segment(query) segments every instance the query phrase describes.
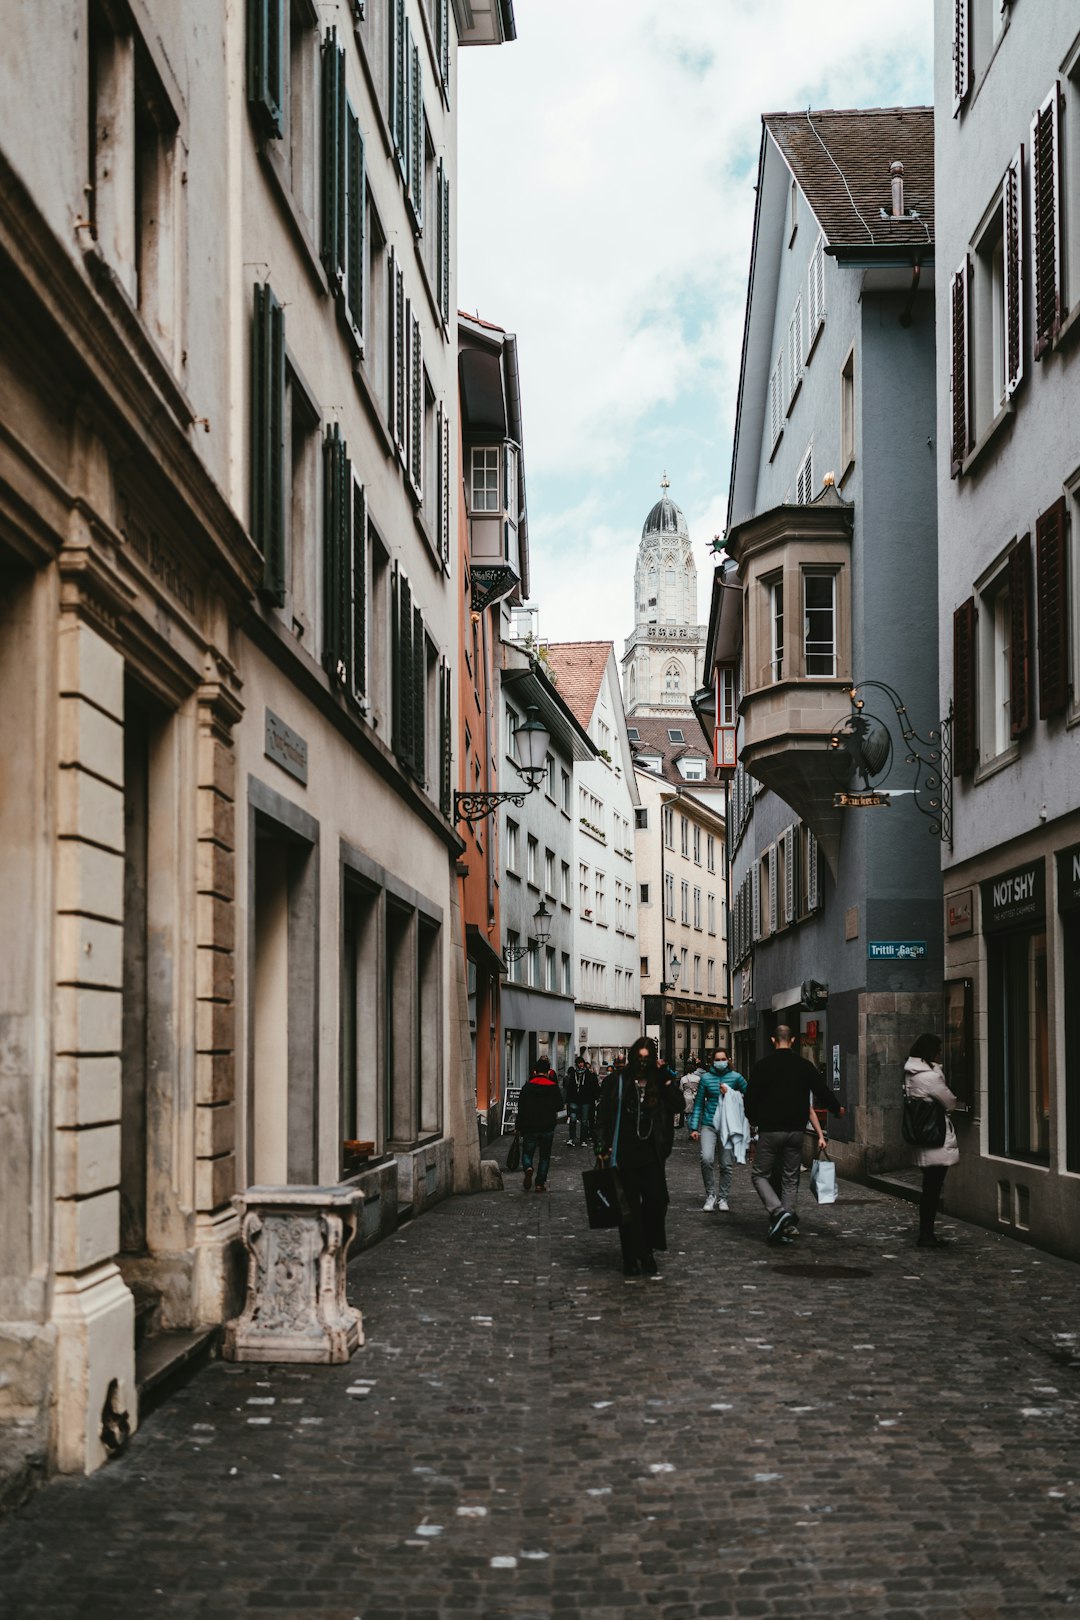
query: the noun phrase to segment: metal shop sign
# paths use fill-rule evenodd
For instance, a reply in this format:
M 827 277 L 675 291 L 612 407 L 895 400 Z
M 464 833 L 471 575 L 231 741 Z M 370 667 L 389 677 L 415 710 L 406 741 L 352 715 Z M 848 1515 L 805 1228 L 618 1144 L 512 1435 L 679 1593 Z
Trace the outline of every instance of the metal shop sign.
M 868 945 L 868 959 L 873 960 L 912 961 L 927 958 L 927 946 L 925 941 L 870 941 Z
M 888 807 L 891 803 L 891 797 L 888 793 L 872 792 L 851 793 L 845 792 L 835 792 L 833 798 L 833 807 L 843 809 L 856 808 Z
M 265 712 L 265 737 L 264 754 L 305 786 L 308 780 L 308 746 L 306 740 L 291 728 L 279 717 L 267 708 Z
M 1068 912 L 1080 910 L 1080 844 L 1075 844 L 1057 852 L 1056 858 L 1058 869 L 1058 908 L 1060 912 Z
M 981 883 L 982 923 L 984 934 L 1020 927 L 1037 927 L 1045 924 L 1045 861 L 1040 857 Z
M 951 939 L 970 935 L 973 931 L 973 889 L 968 888 L 946 896 L 946 936 Z

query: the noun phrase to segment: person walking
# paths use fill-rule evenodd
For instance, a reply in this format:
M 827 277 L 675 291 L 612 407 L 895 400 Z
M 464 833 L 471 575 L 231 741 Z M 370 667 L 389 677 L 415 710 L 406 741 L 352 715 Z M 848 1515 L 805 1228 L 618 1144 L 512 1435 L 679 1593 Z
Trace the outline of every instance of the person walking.
M 714 1053 L 710 1067 L 703 1071 L 687 1124 L 691 1141 L 699 1142 L 701 1169 L 706 1195 L 703 1209 L 708 1212 L 715 1210 L 727 1212 L 735 1155 L 731 1141 L 722 1141 L 714 1123 L 721 1100 L 730 1089 L 745 1094 L 748 1080 L 731 1067 L 726 1049 L 718 1048 Z M 718 1150 L 720 1162 L 720 1180 L 717 1188 L 716 1165 Z
M 788 1025 L 779 1024 L 771 1041 L 775 1051 L 755 1064 L 748 1081 L 745 1099 L 745 1115 L 758 1134 L 751 1179 L 768 1215 L 768 1240 L 774 1242 L 793 1237 L 798 1231 L 796 1209 L 802 1145 L 812 1095 L 820 1106 L 843 1117 L 846 1111 L 829 1090 L 815 1067 L 792 1048 L 794 1038 Z
M 932 1098 L 940 1104 L 945 1114 L 945 1136 L 941 1147 L 919 1147 L 915 1149 L 915 1161 L 922 1171 L 922 1188 L 919 1207 L 918 1247 L 946 1247 L 950 1240 L 935 1235 L 934 1226 L 948 1167 L 958 1162 L 959 1152 L 955 1131 L 948 1113 L 962 1106 L 947 1084 L 941 1064 L 942 1040 L 930 1032 L 920 1035 L 911 1048 L 904 1067 L 905 1094 L 911 1098 Z
M 674 1119 L 683 1104 L 677 1076 L 658 1059 L 655 1040 L 642 1036 L 631 1049 L 625 1067 L 608 1075 L 603 1084 L 597 1113 L 595 1146 L 598 1165 L 609 1164 L 617 1170 L 629 1208 L 629 1217 L 619 1228 L 624 1275 L 658 1275 L 656 1251 L 667 1249 L 665 1219 L 669 1199 L 664 1166 L 674 1141 Z
M 587 1062 L 583 1054 L 579 1054 L 572 1069 L 568 1072 L 566 1086 L 566 1102 L 568 1113 L 568 1146 L 574 1147 L 586 1144 L 591 1137 L 593 1116 L 600 1089 L 596 1073 Z
M 527 1192 L 532 1188 L 535 1162 L 536 1193 L 545 1192 L 557 1119 L 563 1104 L 560 1088 L 547 1060 L 541 1057 L 533 1065 L 532 1075 L 520 1092 L 516 1126 L 522 1138 L 523 1189 Z

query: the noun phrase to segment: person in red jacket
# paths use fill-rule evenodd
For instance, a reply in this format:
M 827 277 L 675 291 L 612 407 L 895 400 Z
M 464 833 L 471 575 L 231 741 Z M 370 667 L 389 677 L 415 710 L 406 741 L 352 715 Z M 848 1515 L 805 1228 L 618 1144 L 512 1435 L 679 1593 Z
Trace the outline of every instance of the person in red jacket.
M 527 1193 L 533 1185 L 534 1159 L 536 1163 L 536 1192 L 545 1192 L 554 1136 L 558 1115 L 563 1106 L 563 1099 L 554 1073 L 545 1057 L 534 1062 L 532 1075 L 520 1092 L 517 1115 L 517 1129 L 522 1138 L 522 1164 L 524 1172 L 523 1188 Z

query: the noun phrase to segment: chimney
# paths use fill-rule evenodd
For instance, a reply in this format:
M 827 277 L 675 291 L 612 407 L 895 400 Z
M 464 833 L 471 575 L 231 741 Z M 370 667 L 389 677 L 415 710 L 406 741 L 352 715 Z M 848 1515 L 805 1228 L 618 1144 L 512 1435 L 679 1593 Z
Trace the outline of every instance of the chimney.
M 892 202 L 892 218 L 897 219 L 905 217 L 904 200 L 904 164 L 899 161 L 894 161 L 890 167 Z

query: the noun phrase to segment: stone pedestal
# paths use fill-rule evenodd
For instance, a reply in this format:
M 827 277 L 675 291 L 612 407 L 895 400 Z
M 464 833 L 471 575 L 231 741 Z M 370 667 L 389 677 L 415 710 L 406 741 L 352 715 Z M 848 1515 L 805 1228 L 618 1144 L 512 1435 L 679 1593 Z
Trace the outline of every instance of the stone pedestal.
M 248 1254 L 247 1298 L 242 1314 L 225 1325 L 223 1356 L 236 1362 L 344 1363 L 363 1342 L 361 1312 L 346 1302 L 346 1255 L 357 1230 L 364 1194 L 350 1186 L 255 1186 L 232 1198 L 241 1216 L 241 1237 Z

